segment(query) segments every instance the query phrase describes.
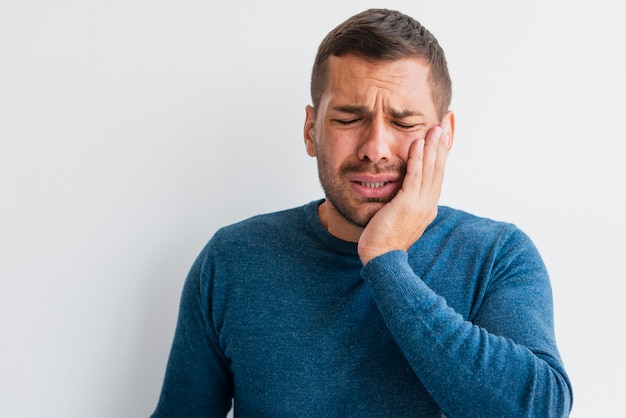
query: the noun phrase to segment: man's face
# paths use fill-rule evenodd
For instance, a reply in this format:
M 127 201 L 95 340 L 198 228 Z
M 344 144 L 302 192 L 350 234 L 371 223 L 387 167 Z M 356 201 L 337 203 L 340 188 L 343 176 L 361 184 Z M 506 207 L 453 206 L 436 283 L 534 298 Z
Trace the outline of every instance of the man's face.
M 395 196 L 402 184 L 410 145 L 417 139 L 424 139 L 429 129 L 440 122 L 432 98 L 430 85 L 428 81 L 429 66 L 420 58 L 405 58 L 393 61 L 374 62 L 352 55 L 339 57 L 331 56 L 328 62 L 329 70 L 327 87 L 316 109 L 306 107 L 305 142 L 308 154 L 317 157 L 319 176 L 331 211 L 336 217 L 327 221 L 342 224 L 336 226 L 364 228 L 375 213 Z

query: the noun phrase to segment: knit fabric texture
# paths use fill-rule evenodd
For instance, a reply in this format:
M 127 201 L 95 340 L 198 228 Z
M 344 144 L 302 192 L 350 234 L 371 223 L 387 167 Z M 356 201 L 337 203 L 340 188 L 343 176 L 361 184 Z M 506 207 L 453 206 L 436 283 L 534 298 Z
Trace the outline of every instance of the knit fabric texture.
M 318 200 L 304 206 L 271 214 L 261 215 L 219 230 L 196 259 L 184 286 L 177 325 L 160 399 L 153 417 L 224 417 L 234 404 L 235 417 L 557 417 L 568 416 L 572 403 L 571 387 L 559 355 L 554 337 L 551 286 L 543 262 L 531 240 L 513 225 L 481 218 L 441 205 L 437 217 L 408 252 L 391 250 L 363 266 L 357 254 L 357 244 L 338 240 L 324 229 L 317 214 Z

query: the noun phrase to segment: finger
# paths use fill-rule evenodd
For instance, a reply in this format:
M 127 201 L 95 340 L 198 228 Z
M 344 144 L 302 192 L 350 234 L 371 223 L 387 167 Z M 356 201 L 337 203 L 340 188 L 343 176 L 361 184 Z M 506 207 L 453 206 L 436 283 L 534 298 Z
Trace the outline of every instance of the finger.
M 441 192 L 445 168 L 449 151 L 450 137 L 450 125 L 446 122 L 443 126 L 442 132 L 439 140 L 437 156 L 435 162 L 432 186 L 438 194 Z
M 437 125 L 430 129 L 427 135 L 424 150 L 424 154 L 422 172 L 422 180 L 421 193 L 427 193 L 431 189 L 433 182 L 434 182 L 438 156 L 440 152 L 440 145 L 442 141 L 440 139 L 443 133 L 443 128 L 441 125 Z
M 411 145 L 409 149 L 406 171 L 401 190 L 403 190 L 412 195 L 418 195 L 421 186 L 422 178 L 422 168 L 424 153 L 425 139 L 416 139 Z

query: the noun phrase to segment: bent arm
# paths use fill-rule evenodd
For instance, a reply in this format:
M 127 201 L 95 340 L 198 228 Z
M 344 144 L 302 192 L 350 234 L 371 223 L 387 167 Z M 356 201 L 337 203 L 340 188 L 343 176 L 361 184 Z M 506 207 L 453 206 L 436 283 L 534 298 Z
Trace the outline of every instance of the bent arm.
M 482 300 L 481 305 L 472 321 L 467 320 L 448 305 L 445 299 L 434 292 L 414 272 L 408 263 L 408 253 L 401 251 L 391 251 L 374 259 L 364 266 L 362 275 L 372 288 L 376 301 L 388 327 L 416 374 L 448 417 L 523 416 L 559 417 L 568 415 L 571 408 L 571 387 L 561 363 L 553 336 L 551 291 L 547 275 L 533 246 L 529 254 L 541 263 L 541 268 L 529 268 L 520 257 L 504 260 L 494 269 L 491 288 Z

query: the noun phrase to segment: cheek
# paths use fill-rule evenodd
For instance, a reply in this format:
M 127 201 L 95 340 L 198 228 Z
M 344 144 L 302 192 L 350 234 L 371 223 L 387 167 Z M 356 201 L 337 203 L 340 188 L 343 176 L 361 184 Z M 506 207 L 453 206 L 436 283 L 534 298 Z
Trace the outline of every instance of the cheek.
M 325 172 L 336 172 L 340 162 L 337 157 L 337 152 L 333 148 L 328 146 L 328 144 L 318 144 L 316 148 L 316 157 L 318 161 L 318 165 L 323 168 Z
M 394 152 L 395 156 L 400 159 L 406 163 L 408 160 L 410 148 L 412 144 L 416 141 L 420 139 L 424 139 L 426 135 L 424 132 L 411 132 L 413 133 L 403 135 L 397 138 L 395 147 Z
M 322 157 L 331 165 L 339 165 L 341 161 L 349 157 L 354 151 L 350 139 L 340 135 L 333 134 L 333 132 L 324 132 L 321 136 L 317 138 L 316 144 L 316 149 L 318 158 Z

